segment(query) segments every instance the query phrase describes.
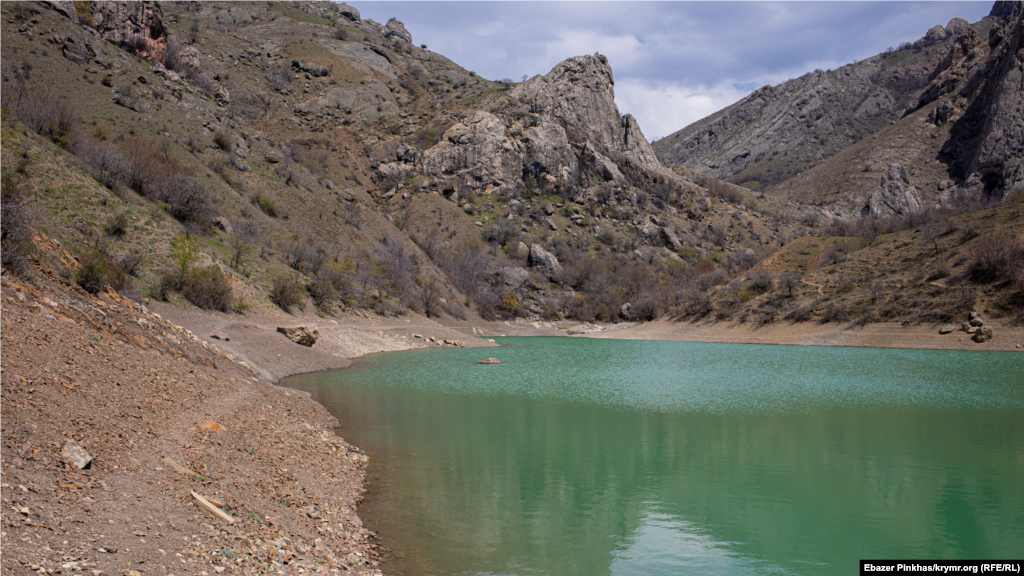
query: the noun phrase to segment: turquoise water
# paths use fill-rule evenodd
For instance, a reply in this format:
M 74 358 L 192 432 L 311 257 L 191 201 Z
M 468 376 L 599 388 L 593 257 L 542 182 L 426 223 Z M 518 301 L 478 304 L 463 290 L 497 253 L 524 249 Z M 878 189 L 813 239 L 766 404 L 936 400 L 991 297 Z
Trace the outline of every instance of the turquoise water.
M 343 422 L 342 435 L 372 456 L 371 494 L 359 514 L 402 559 L 384 565 L 388 574 L 719 575 L 855 573 L 861 558 L 1018 558 L 1024 550 L 1024 355 L 1013 354 L 587 340 L 567 338 L 502 338 L 500 350 L 445 349 L 375 355 L 358 360 L 350 370 L 289 378 L 285 385 L 309 391 Z M 500 367 L 474 364 L 488 355 L 501 359 Z

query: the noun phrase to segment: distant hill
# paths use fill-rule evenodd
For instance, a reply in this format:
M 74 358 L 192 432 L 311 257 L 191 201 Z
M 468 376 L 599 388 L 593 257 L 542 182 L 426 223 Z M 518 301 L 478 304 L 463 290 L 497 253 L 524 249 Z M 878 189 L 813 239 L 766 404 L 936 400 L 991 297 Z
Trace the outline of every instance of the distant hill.
M 767 86 L 757 90 L 739 102 L 653 143 L 654 151 L 661 160 L 757 190 L 774 186 L 861 141 L 903 115 L 906 110 L 915 106 L 935 67 L 948 52 L 958 36 L 972 28 L 984 37 L 1001 16 L 992 14 L 975 25 L 956 17 L 944 27 L 936 25 L 919 41 L 834 70 L 818 70 L 776 86 Z

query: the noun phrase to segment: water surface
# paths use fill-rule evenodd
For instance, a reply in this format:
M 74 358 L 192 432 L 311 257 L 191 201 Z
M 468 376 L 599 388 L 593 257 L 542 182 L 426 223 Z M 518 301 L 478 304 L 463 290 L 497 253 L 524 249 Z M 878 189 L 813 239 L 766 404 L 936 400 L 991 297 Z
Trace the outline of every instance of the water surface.
M 405 554 L 401 561 L 385 565 L 385 573 L 446 574 L 657 575 L 850 574 L 861 558 L 1016 558 L 1024 548 L 1024 356 L 1017 354 L 620 341 L 559 338 L 503 338 L 500 350 L 442 349 L 368 356 L 344 371 L 293 377 L 284 384 L 309 391 L 343 422 L 342 435 L 372 456 L 371 497 L 359 512 L 390 548 Z M 490 354 L 502 360 L 500 367 L 474 364 Z

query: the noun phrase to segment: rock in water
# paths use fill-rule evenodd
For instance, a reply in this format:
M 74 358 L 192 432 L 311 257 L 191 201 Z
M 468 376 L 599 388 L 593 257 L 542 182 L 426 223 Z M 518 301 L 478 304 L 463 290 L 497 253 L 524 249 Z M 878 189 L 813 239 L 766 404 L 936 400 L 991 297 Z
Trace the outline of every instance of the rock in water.
M 316 326 L 301 326 L 297 327 L 278 327 L 277 331 L 281 333 L 294 342 L 303 346 L 312 347 L 318 339 L 319 334 Z
M 973 337 L 973 340 L 978 343 L 982 343 L 990 340 L 995 336 L 991 327 L 984 326 L 979 328 L 978 328 Z
M 81 470 L 87 468 L 93 460 L 93 457 L 85 450 L 76 444 L 68 442 L 61 450 L 61 455 L 65 461 Z
M 498 359 L 494 358 L 487 358 L 487 359 L 479 361 L 478 364 L 485 365 L 500 365 L 501 363 Z

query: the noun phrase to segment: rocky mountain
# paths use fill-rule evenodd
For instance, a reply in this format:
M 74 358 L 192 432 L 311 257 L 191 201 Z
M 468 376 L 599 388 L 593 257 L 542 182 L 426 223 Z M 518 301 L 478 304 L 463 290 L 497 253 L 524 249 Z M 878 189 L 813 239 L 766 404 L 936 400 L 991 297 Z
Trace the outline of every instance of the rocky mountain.
M 659 159 L 754 189 L 772 187 L 859 142 L 904 114 L 907 109 L 915 106 L 935 67 L 962 33 L 972 29 L 985 34 L 1000 17 L 993 15 L 974 25 L 956 17 L 944 27 L 936 26 L 916 42 L 834 70 L 818 70 L 776 86 L 767 86 L 757 90 L 742 100 L 652 144 Z

